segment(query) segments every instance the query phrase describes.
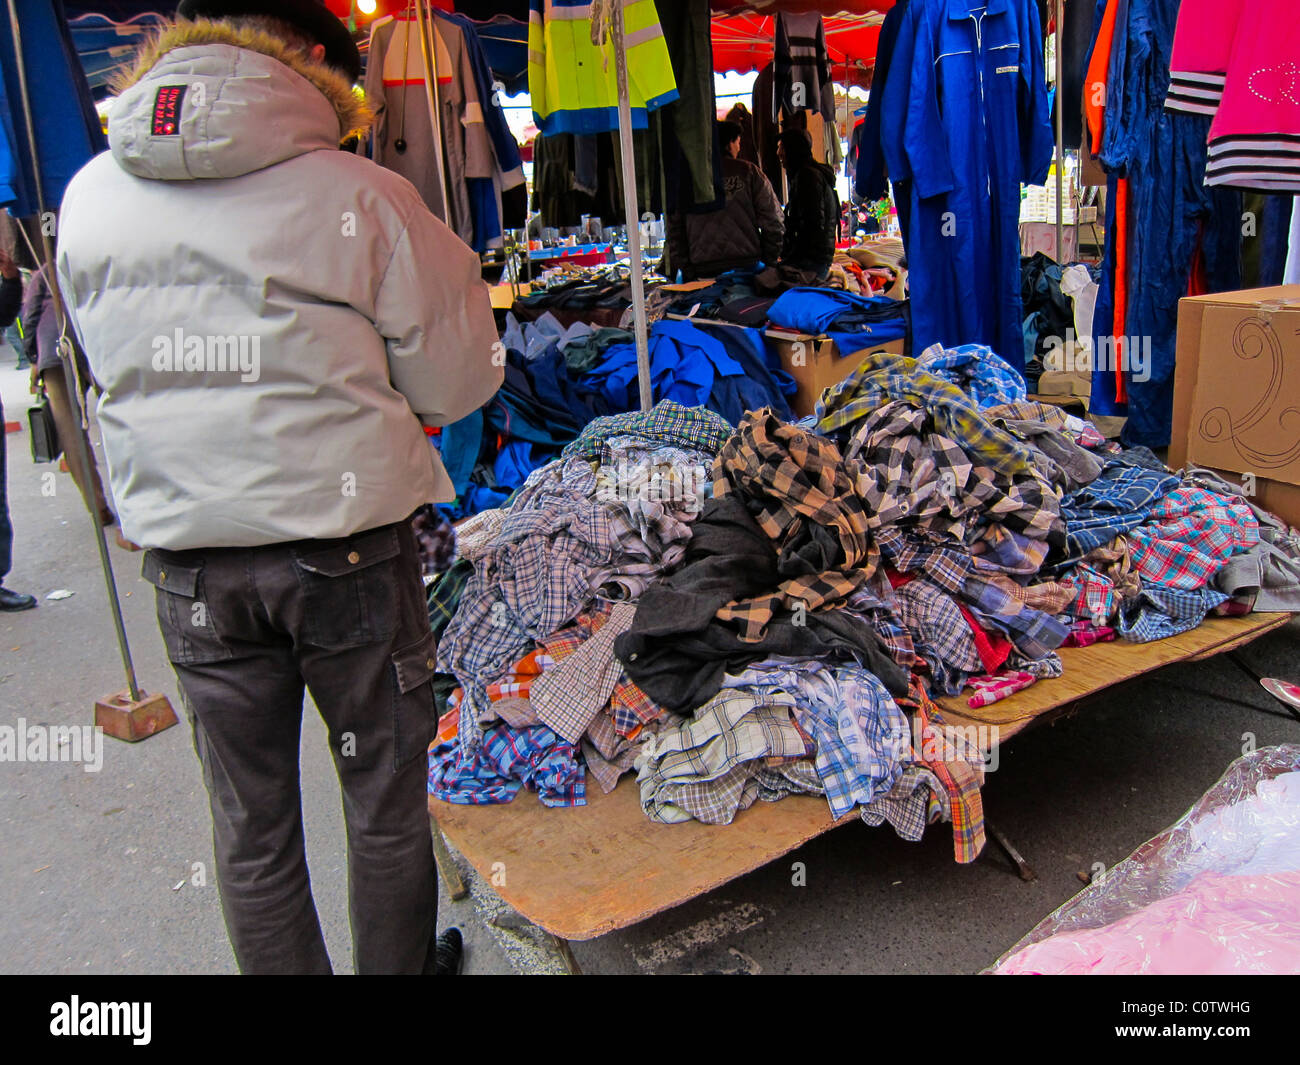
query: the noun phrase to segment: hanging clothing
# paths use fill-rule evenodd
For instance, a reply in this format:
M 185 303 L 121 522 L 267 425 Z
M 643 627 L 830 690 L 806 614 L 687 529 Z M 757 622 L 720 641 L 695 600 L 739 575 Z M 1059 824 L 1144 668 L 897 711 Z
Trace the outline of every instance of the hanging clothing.
M 612 41 L 597 45 L 592 42 L 592 4 L 583 0 L 530 0 L 529 27 L 529 87 L 535 120 L 541 133 L 600 133 L 618 129 L 618 88 Z M 648 113 L 679 99 L 672 65 L 653 0 L 614 0 L 623 3 L 628 83 L 633 128 L 646 129 Z
M 372 160 L 410 180 L 430 210 L 445 221 L 470 246 L 475 242 L 475 225 L 468 180 L 475 179 L 492 181 L 498 170 L 469 51 L 463 29 L 449 20 L 435 19 L 431 25 L 440 112 L 442 158 L 445 174 L 439 175 L 424 74 L 425 68 L 417 21 L 391 15 L 372 24 L 365 82 L 365 96 L 376 116 L 372 146 Z
M 818 13 L 796 14 L 783 11 L 777 14 L 774 60 L 776 103 L 781 114 L 789 115 L 806 110 L 818 112 L 828 121 L 835 121 L 833 81 L 822 16 Z M 773 118 L 778 117 L 778 111 L 774 109 Z
M 1246 0 L 1182 0 L 1171 55 L 1171 75 L 1166 108 L 1210 116 L 1215 114 L 1222 99 L 1236 28 Z
M 888 186 L 881 136 L 884 96 L 901 23 L 910 0 L 899 0 L 887 13 L 878 36 L 877 52 L 866 113 L 862 124 L 855 178 L 855 192 L 863 200 L 876 201 L 887 194 Z
M 1020 286 L 1020 184 L 1044 184 L 1053 152 L 1038 9 L 1030 0 L 912 0 L 903 16 L 883 100 L 882 139 L 890 177 L 911 179 L 911 231 L 904 234 L 910 271 L 914 344 L 919 351 L 937 342 L 949 348 L 962 343 L 986 343 L 1017 370 L 1024 365 Z
M 1234 37 L 1222 99 L 1210 127 L 1206 179 L 1208 185 L 1231 185 L 1245 188 L 1300 192 L 1300 69 L 1296 61 L 1300 53 L 1300 26 L 1293 0 L 1254 0 L 1244 6 L 1234 31 L 1221 21 L 1222 33 Z
M 755 165 L 759 165 L 759 158 L 755 140 L 754 127 L 754 117 L 743 102 L 737 102 L 726 115 L 726 121 L 733 122 L 741 128 L 741 142 L 739 159 L 749 162 Z
M 751 96 L 754 137 L 759 166 L 780 198 L 784 194 L 785 187 L 783 172 L 777 152 L 777 141 L 780 131 L 776 118 L 774 63 L 770 62 L 758 73 L 754 83 Z
M 41 159 L 42 197 L 48 209 L 56 209 L 72 176 L 93 157 L 107 147 L 83 69 L 70 35 L 60 2 L 21 5 L 21 34 L 33 115 Z M 21 218 L 39 212 L 35 177 L 32 167 L 12 31 L 8 18 L 0 20 L 0 147 L 0 206 L 9 206 L 14 217 Z

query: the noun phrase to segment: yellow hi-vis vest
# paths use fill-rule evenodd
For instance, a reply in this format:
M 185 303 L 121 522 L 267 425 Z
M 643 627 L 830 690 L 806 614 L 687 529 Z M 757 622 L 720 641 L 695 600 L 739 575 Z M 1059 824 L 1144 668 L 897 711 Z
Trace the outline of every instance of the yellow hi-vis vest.
M 591 42 L 592 3 L 575 0 L 530 0 L 529 49 L 529 89 L 536 123 L 543 134 L 571 133 L 588 134 L 618 129 L 618 99 L 616 61 L 612 39 L 599 46 Z M 653 0 L 623 0 L 630 105 L 634 129 L 647 127 L 647 113 L 678 99 L 675 78 Z

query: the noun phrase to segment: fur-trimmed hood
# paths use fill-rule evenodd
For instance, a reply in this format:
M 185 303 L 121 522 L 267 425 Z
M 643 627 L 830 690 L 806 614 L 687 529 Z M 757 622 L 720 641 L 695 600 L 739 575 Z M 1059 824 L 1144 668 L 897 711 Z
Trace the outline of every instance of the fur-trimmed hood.
M 203 19 L 174 21 L 141 51 L 133 68 L 117 80 L 120 93 L 109 110 L 109 142 L 121 167 L 138 176 L 162 180 L 236 177 L 309 151 L 333 148 L 353 133 L 363 132 L 372 121 L 368 108 L 343 75 L 323 63 L 315 63 L 276 38 L 261 31 Z

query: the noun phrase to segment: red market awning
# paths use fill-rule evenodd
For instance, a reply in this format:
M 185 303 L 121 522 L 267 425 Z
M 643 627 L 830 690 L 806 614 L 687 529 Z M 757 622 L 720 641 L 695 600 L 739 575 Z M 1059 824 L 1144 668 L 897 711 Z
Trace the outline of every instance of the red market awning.
M 743 73 L 761 70 L 774 57 L 775 21 L 774 17 L 752 14 L 714 15 L 712 25 L 714 68 L 719 74 L 734 71 Z M 824 25 L 834 81 L 839 84 L 849 83 L 868 89 L 875 60 L 882 15 L 825 16 Z
M 845 15 L 883 14 L 895 5 L 896 0 L 710 0 L 710 6 L 713 12 L 750 12 L 772 15 L 782 12 L 797 13 L 819 13 L 826 17 Z

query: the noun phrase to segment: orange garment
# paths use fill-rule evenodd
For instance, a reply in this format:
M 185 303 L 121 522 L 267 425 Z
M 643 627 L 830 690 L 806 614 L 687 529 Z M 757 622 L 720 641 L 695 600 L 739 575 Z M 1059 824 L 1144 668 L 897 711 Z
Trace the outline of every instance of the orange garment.
M 1100 153 L 1104 130 L 1105 90 L 1108 82 L 1109 62 L 1117 21 L 1118 0 L 1108 0 L 1085 80 L 1085 115 L 1091 135 L 1091 149 L 1094 156 Z M 1099 87 L 1104 91 L 1098 92 Z

